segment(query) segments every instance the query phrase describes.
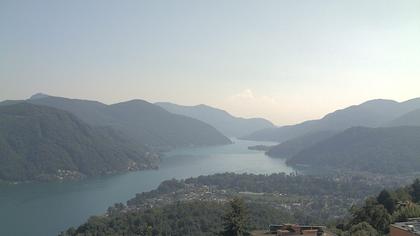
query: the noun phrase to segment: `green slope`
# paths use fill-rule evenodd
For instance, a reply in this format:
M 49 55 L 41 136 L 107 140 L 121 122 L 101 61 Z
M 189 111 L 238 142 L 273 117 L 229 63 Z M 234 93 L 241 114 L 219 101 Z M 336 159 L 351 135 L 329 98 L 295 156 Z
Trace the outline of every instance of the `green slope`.
M 288 160 L 288 164 L 295 165 L 307 165 L 313 167 L 328 167 L 340 169 L 390 174 L 401 174 L 420 171 L 420 127 L 412 127 L 406 126 L 404 127 L 374 128 L 357 127 L 348 129 L 326 140 L 320 142 L 300 152 Z
M 79 178 L 83 176 L 92 176 L 125 171 L 156 167 L 158 158 L 155 154 L 149 153 L 147 148 L 143 146 L 133 145 L 117 133 L 106 128 L 94 128 L 81 121 L 73 115 L 67 112 L 52 108 L 22 102 L 11 105 L 0 106 L 0 179 L 11 181 L 44 180 L 67 178 Z
M 311 133 L 303 136 L 286 141 L 271 148 L 266 152 L 266 155 L 273 157 L 285 158 L 289 159 L 301 151 L 314 145 L 333 136 L 338 132 L 330 131 L 319 131 L 317 132 Z

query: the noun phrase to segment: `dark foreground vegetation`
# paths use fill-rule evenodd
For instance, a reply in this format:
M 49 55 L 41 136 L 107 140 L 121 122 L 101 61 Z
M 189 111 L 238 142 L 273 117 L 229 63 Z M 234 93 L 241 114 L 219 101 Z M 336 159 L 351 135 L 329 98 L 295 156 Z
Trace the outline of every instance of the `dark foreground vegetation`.
M 410 218 L 420 217 L 420 180 L 416 179 L 412 184 L 404 187 L 393 190 L 383 190 L 375 197 L 369 197 L 362 205 L 352 207 L 350 211 L 351 216 L 336 225 L 336 232 L 340 235 L 346 236 L 349 235 L 386 235 L 389 231 L 390 223 L 406 221 Z

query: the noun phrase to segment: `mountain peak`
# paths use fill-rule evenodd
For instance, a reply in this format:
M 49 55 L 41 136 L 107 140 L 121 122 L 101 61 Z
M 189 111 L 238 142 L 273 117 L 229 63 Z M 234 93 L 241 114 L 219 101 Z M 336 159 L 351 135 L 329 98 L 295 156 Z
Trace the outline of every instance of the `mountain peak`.
M 155 103 L 164 109 L 169 112 L 193 118 L 199 120 L 208 124 L 214 127 L 225 134 L 226 136 L 235 137 L 241 137 L 250 133 L 263 129 L 273 127 L 275 126 L 267 120 L 261 118 L 255 119 L 251 119 L 236 117 L 228 113 L 227 111 L 204 104 L 195 105 L 193 106 L 179 105 L 172 103 L 165 102 Z
M 48 97 L 49 97 L 51 96 L 43 93 L 37 93 L 33 95 L 29 98 L 31 100 L 40 99 Z

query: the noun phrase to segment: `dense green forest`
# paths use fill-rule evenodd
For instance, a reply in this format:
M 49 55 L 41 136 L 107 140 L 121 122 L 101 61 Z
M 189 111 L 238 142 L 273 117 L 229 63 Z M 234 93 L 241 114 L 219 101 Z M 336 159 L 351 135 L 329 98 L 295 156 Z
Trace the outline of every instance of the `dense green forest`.
M 385 174 L 406 174 L 420 171 L 420 127 L 400 126 L 402 127 L 375 128 L 355 127 L 347 130 L 332 137 L 303 150 L 288 160 L 287 163 L 296 166 L 325 167 L 329 167 L 333 169 L 371 172 Z
M 89 126 L 70 113 L 53 108 L 23 102 L 15 104 L 0 106 L 0 179 L 8 181 L 23 181 L 80 178 L 84 176 L 91 176 L 132 170 L 136 170 L 156 167 L 159 159 L 157 155 L 150 152 L 149 148 L 139 145 L 133 145 L 117 133 L 109 129 Z
M 156 190 L 139 194 L 126 204 L 116 204 L 109 208 L 106 215 L 92 217 L 84 224 L 76 228 L 70 228 L 62 235 L 175 235 L 218 235 L 224 228 L 222 220 L 230 200 L 239 197 L 244 200 L 249 216 L 248 230 L 257 229 L 266 229 L 269 224 L 290 223 L 313 224 L 324 224 L 338 218 L 346 216 L 350 207 L 370 195 L 380 191 L 384 187 L 363 177 L 333 177 L 299 176 L 282 174 L 262 175 L 225 173 L 182 180 L 170 180 L 162 182 Z
M 352 207 L 350 211 L 351 215 L 349 218 L 341 221 L 335 227 L 338 234 L 343 236 L 358 235 L 386 235 L 389 231 L 389 227 L 391 223 L 396 222 L 406 221 L 410 218 L 420 217 L 420 180 L 416 179 L 411 185 L 400 188 L 394 190 L 384 189 L 375 197 L 370 197 L 361 205 Z
M 80 226 L 76 229 L 72 228 L 61 234 L 66 236 L 83 235 L 138 235 L 150 236 L 154 235 L 193 236 L 207 236 L 220 235 L 223 231 L 223 217 L 228 209 L 228 204 L 224 203 L 200 201 L 192 201 L 190 202 L 179 202 L 164 206 L 140 211 L 123 213 L 115 213 L 110 215 L 91 217 L 88 222 Z M 245 203 L 250 218 L 249 225 L 247 225 L 247 230 L 266 228 L 271 222 L 278 221 L 290 221 L 293 217 L 283 211 L 278 211 L 267 206 L 256 203 Z

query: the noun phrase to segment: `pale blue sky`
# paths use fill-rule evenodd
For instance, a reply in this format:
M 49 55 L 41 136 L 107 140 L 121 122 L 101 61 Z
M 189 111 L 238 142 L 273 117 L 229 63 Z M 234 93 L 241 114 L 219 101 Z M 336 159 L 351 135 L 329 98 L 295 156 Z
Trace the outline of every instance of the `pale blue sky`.
M 168 101 L 189 105 L 203 103 L 219 107 L 241 116 L 263 116 L 279 124 L 287 124 L 320 117 L 327 112 L 374 98 L 387 98 L 399 101 L 420 96 L 420 1 L 353 0 L 343 1 L 309 0 L 271 1 L 267 0 L 241 1 L 228 0 L 106 1 L 102 0 L 48 1 L 0 1 L 0 100 L 25 98 L 36 92 L 40 92 L 69 97 L 84 98 L 110 103 L 137 98 L 141 98 L 150 101 Z

